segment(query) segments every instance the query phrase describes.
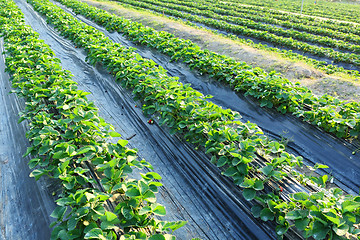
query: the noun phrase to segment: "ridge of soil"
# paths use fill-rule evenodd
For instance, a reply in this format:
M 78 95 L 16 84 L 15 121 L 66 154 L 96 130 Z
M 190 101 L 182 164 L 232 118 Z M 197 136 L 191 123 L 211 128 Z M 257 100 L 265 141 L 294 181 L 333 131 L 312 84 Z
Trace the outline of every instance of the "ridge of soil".
M 199 45 L 203 49 L 207 49 L 214 52 L 231 57 L 240 61 L 244 61 L 254 67 L 259 67 L 269 72 L 274 71 L 281 73 L 286 78 L 294 82 L 300 82 L 300 84 L 307 87 L 312 90 L 315 95 L 321 95 L 328 94 L 343 100 L 355 101 L 359 101 L 360 97 L 360 82 L 356 82 L 348 79 L 335 76 L 328 75 L 303 62 L 295 61 L 283 58 L 275 53 L 253 48 L 235 41 L 215 34 L 205 30 L 198 29 L 168 18 L 168 17 L 156 15 L 146 11 L 137 10 L 132 8 L 125 7 L 115 2 L 109 1 L 87 0 L 80 0 L 96 7 L 108 11 L 117 15 L 143 24 L 156 30 L 170 32 L 179 38 L 188 39 Z

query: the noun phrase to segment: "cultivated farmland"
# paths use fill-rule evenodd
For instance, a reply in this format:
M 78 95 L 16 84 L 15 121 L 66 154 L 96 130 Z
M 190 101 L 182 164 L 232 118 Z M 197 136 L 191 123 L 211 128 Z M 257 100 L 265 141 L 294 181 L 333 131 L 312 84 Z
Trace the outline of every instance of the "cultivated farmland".
M 118 6 L 140 14 L 176 20 L 186 28 L 228 38 L 252 48 L 271 53 L 288 61 L 300 61 L 326 74 L 340 76 L 355 84 L 359 81 L 360 57 L 360 43 L 359 6 L 355 4 L 305 1 L 301 15 L 298 4 L 288 0 L 255 2 L 244 0 L 215 1 L 141 0 L 96 1 L 60 0 L 0 0 L 1 88 L 1 113 L 0 178 L 2 182 L 0 221 L 2 239 L 146 239 L 150 240 L 195 239 L 360 239 L 360 142 L 360 102 L 314 92 L 300 83 L 288 79 L 275 71 L 269 72 L 245 62 L 207 49 L 167 31 L 158 31 L 137 21 L 111 13 L 106 6 Z

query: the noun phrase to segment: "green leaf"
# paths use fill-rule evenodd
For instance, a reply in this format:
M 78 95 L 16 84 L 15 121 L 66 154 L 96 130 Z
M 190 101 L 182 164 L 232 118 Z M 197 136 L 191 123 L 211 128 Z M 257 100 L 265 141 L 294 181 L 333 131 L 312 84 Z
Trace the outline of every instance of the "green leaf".
M 147 183 L 143 181 L 139 181 L 138 188 L 139 186 L 140 193 L 143 195 L 148 189 L 149 191 L 149 185 Z
M 132 187 L 134 188 L 130 188 L 125 192 L 126 196 L 131 197 L 136 197 L 141 196 L 140 191 L 136 188 Z
M 22 156 L 24 157 L 28 156 L 34 149 L 34 147 L 28 147 L 25 154 Z
M 67 207 L 65 206 L 58 206 L 58 208 L 57 206 L 53 212 L 52 212 L 50 216 L 57 219 L 58 220 L 62 220 L 67 210 Z
M 77 155 L 83 154 L 88 152 L 92 150 L 92 148 L 87 146 L 85 147 L 80 148 L 78 152 L 77 151 Z
M 157 173 L 153 172 L 149 172 L 145 174 L 145 176 L 153 179 L 161 180 L 163 178 Z
M 242 195 L 243 193 L 244 198 L 248 201 L 250 201 L 254 199 L 256 195 L 256 190 L 255 190 L 251 188 L 246 188 L 245 190 L 244 188 Z
M 271 211 L 275 213 L 280 211 L 278 210 L 280 209 L 276 208 L 279 204 L 278 205 L 275 201 L 271 200 L 268 200 L 267 203 L 268 206 Z
M 289 228 L 289 226 L 282 225 L 278 225 L 277 227 L 276 225 L 276 234 L 280 236 L 281 236 L 286 233 Z
M 116 216 L 114 213 L 107 211 L 106 213 L 105 211 L 106 220 L 109 222 L 117 222 L 118 220 L 117 214 Z
M 183 121 L 182 120 L 179 124 L 179 127 L 182 129 L 186 127 L 187 127 L 187 122 Z
M 59 232 L 63 230 L 64 230 L 63 226 L 56 226 L 51 233 L 51 235 L 50 240 L 58 240 L 59 238 Z
M 156 201 L 156 197 L 155 194 L 151 191 L 147 191 L 143 196 L 143 199 L 148 202 L 153 203 L 157 202 Z
M 264 189 L 263 181 L 262 181 L 258 179 L 256 180 L 255 181 L 254 186 L 253 186 L 255 190 L 259 190 L 257 191 L 262 190 Z
M 43 155 L 49 151 L 52 147 L 50 145 L 47 145 L 40 147 L 38 154 L 41 155 Z
M 321 222 L 317 221 L 315 221 L 313 225 L 312 234 L 313 238 L 317 240 L 322 240 L 326 238 L 326 236 L 330 229 L 329 228 L 324 226 Z
M 233 167 L 234 166 L 238 166 L 241 162 L 242 164 L 242 160 L 243 159 L 239 158 L 234 157 L 231 163 Z
M 299 219 L 295 220 L 295 225 L 297 229 L 301 231 L 304 230 L 305 230 L 305 229 L 308 225 L 310 221 L 310 219 L 309 218 L 305 218 L 303 219 Z
M 121 139 L 116 143 L 122 146 L 123 147 L 125 147 L 128 143 L 128 141 L 123 139 Z
M 112 137 L 122 137 L 120 136 L 122 135 L 117 132 L 113 131 L 108 134 Z
M 85 234 L 84 239 L 99 239 L 106 240 L 106 239 L 103 234 L 103 231 L 99 228 L 94 228 L 92 229 L 88 232 Z
M 100 225 L 101 229 L 104 230 L 109 230 L 114 229 L 114 230 L 118 228 L 114 223 L 106 221 L 102 221 Z M 120 221 L 119 222 L 120 224 Z
M 132 219 L 134 214 L 131 209 L 126 207 L 122 207 L 121 209 L 121 213 L 123 214 L 126 219 Z
M 166 240 L 166 238 L 161 234 L 154 234 L 156 235 L 152 235 L 149 239 L 150 240 Z
M 68 234 L 66 230 L 62 229 L 64 230 L 59 231 L 58 236 L 56 236 L 62 240 L 71 240 L 71 239 Z
M 255 182 L 251 179 L 245 178 L 244 180 L 240 185 L 240 187 L 247 188 L 252 188 L 254 186 Z
M 55 159 L 60 159 L 65 158 L 69 155 L 65 152 L 63 151 L 59 151 L 55 153 L 52 157 Z
M 237 168 L 235 167 L 232 167 L 228 168 L 225 172 L 221 173 L 226 176 L 230 177 L 236 174 L 237 172 Z
M 268 165 L 264 167 L 259 170 L 267 176 L 273 171 L 273 166 L 272 165 Z
M 344 214 L 343 215 L 343 219 L 349 224 L 357 223 L 356 222 L 356 216 L 352 213 L 348 212 Z
M 341 224 L 340 223 L 340 220 L 338 216 L 334 213 L 335 211 L 336 212 L 334 209 L 330 209 L 333 210 L 334 212 L 326 212 L 328 213 L 324 213 L 324 216 L 329 220 L 337 225 Z
M 302 219 L 306 217 L 308 217 L 309 211 L 307 210 L 295 210 L 288 212 L 285 217 L 288 220 L 295 220 Z
M 213 147 L 212 147 L 208 149 L 207 148 L 206 154 L 208 154 L 212 152 L 215 152 L 217 150 Z
M 343 224 L 339 226 L 335 225 L 332 226 L 334 227 L 332 227 L 335 233 L 339 236 L 344 236 L 349 230 L 349 226 L 347 224 Z
M 169 229 L 173 231 L 174 231 L 184 226 L 185 224 L 186 226 L 187 221 L 178 221 L 174 222 L 168 222 L 164 225 L 163 229 L 167 230 Z
M 342 203 L 342 212 L 344 213 L 348 212 L 352 212 L 356 210 L 360 207 L 360 202 L 351 201 L 347 200 Z
M 45 170 L 40 169 L 36 169 L 32 171 L 29 176 L 31 177 L 35 177 L 36 181 L 37 180 L 42 176 L 46 174 L 48 172 Z
M 194 106 L 192 105 L 187 105 L 186 107 L 186 111 L 189 115 L 191 112 L 194 108 Z
M 329 168 L 327 165 L 319 164 L 315 164 L 314 167 L 316 169 L 320 169 Z
M 30 169 L 32 169 L 36 166 L 38 165 L 41 160 L 40 158 L 34 158 L 30 160 L 28 164 Z
M 240 163 L 242 164 L 237 165 L 238 172 L 242 174 L 243 175 L 247 175 L 248 171 L 248 165 L 244 163 Z
M 150 206 L 145 206 L 141 208 L 138 213 L 140 214 L 138 215 L 143 215 L 148 213 L 152 211 Z
M 153 212 L 155 215 L 164 216 L 166 215 L 166 212 L 165 207 L 159 204 L 155 204 L 153 205 L 157 205 L 153 210 Z
M 67 225 L 68 231 L 71 231 L 75 229 L 78 222 L 75 217 L 72 217 L 68 220 Z
M 253 215 L 255 218 L 259 218 L 260 216 L 260 214 L 263 209 L 264 208 L 260 205 L 254 205 L 253 207 L 252 205 L 251 211 Z
M 226 156 L 222 156 L 218 159 L 217 163 L 217 167 L 221 167 L 225 165 L 228 161 L 228 158 Z
M 264 221 L 269 221 L 270 219 L 270 221 L 274 220 L 274 214 L 269 208 L 265 208 L 261 210 L 260 214 L 260 218 Z
M 296 200 L 300 201 L 304 201 L 309 199 L 309 195 L 308 194 L 303 192 L 301 192 L 293 194 L 293 198 Z

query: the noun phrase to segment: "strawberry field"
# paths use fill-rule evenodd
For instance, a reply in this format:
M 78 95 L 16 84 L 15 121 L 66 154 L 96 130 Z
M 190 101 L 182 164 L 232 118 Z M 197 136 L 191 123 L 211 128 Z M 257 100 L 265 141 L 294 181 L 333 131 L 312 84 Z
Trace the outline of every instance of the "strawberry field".
M 274 1 L 263 2 L 258 4 L 247 1 L 183 1 L 173 0 L 169 1 L 155 0 L 136 1 L 130 0 L 117 1 L 125 6 L 129 6 L 144 10 L 148 10 L 188 21 L 195 24 L 199 24 L 213 30 L 223 33 L 229 37 L 237 39 L 256 48 L 265 49 L 279 53 L 289 58 L 303 60 L 328 73 L 340 72 L 359 77 L 359 23 L 334 21 L 332 19 L 338 17 L 342 20 L 347 21 L 350 14 L 356 22 L 355 12 L 359 10 L 359 6 L 346 5 L 339 8 L 335 4 L 320 2 L 320 7 L 312 2 L 306 2 L 303 12 L 308 12 L 310 15 L 299 15 L 300 9 L 297 3 L 282 1 L 278 3 L 278 9 L 269 9 L 260 5 L 269 7 Z M 313 8 L 321 8 L 323 12 L 317 12 L 316 16 L 324 17 L 327 19 L 316 18 L 311 16 Z
M 146 239 L 150 240 L 195 239 L 360 239 L 360 164 L 359 160 L 360 102 L 343 101 L 328 95 L 318 96 L 306 87 L 291 82 L 275 72 L 268 73 L 261 69 L 199 47 L 193 41 L 176 38 L 173 34 L 158 31 L 76 0 L 0 0 L 1 86 L 1 113 L 0 178 L 2 182 L 0 221 L 1 230 L 0 239 Z M 360 37 L 356 29 L 342 22 L 314 21 L 305 16 L 297 18 L 273 10 L 258 14 L 260 6 L 241 7 L 242 1 L 227 3 L 207 1 L 142 1 L 120 0 L 128 5 L 149 9 L 199 22 L 231 32 L 257 37 L 329 59 L 320 66 L 357 76 Z

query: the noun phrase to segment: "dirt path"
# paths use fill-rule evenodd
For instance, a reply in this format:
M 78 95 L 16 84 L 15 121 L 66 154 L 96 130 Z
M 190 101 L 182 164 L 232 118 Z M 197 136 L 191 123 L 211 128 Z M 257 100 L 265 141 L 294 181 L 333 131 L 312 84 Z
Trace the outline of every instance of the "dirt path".
M 82 0 L 96 7 L 101 8 L 117 15 L 136 21 L 160 31 L 166 31 L 172 33 L 177 37 L 190 40 L 197 44 L 203 49 L 208 49 L 217 53 L 232 57 L 240 61 L 244 61 L 255 67 L 260 67 L 268 71 L 274 70 L 281 73 L 284 76 L 294 82 L 298 81 L 303 85 L 309 87 L 316 95 L 322 95 L 326 93 L 344 100 L 352 100 L 359 101 L 360 97 L 360 82 L 356 82 L 338 77 L 330 76 L 310 66 L 305 63 L 292 61 L 281 57 L 275 53 L 256 49 L 224 37 L 222 37 L 208 31 L 197 29 L 168 18 L 152 14 L 146 11 L 141 11 L 130 8 L 126 8 L 115 2 L 108 1 Z

